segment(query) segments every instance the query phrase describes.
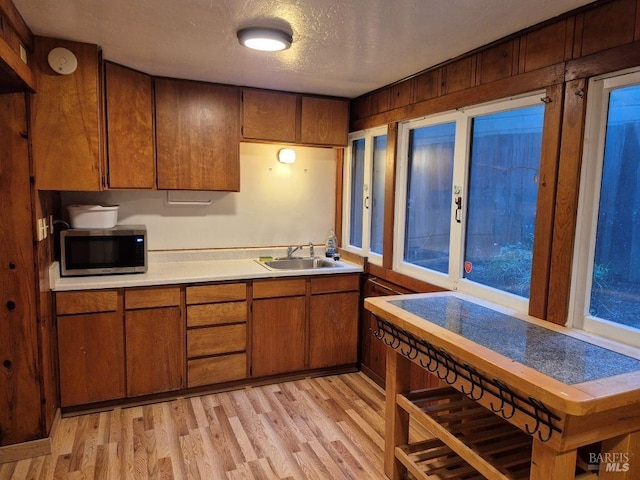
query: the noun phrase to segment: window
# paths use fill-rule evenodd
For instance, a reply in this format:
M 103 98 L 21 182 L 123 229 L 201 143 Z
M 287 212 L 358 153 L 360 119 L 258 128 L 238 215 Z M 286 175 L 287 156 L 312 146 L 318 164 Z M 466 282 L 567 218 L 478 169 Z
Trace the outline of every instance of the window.
M 343 226 L 344 234 L 343 242 L 344 248 L 369 257 L 370 262 L 381 264 L 382 260 L 383 245 L 385 172 L 387 143 L 386 127 L 351 134 L 345 156 L 344 185 L 349 189 L 345 193 L 345 204 L 343 209 L 345 213 Z
M 570 319 L 574 326 L 627 343 L 640 345 L 640 208 L 640 72 L 594 79 L 589 87 L 585 141 L 574 265 Z
M 409 122 L 401 124 L 396 216 L 398 222 L 394 268 L 405 273 L 443 287 L 464 291 L 526 311 L 529 294 L 544 110 L 539 94 Z

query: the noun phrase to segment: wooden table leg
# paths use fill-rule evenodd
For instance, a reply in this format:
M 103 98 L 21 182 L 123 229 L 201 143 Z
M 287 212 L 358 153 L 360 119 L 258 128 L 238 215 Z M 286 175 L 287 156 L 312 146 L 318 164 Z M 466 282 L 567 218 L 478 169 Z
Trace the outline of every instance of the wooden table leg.
M 640 432 L 634 432 L 629 434 L 602 441 L 602 455 L 600 461 L 600 468 L 598 476 L 598 480 L 633 480 L 640 479 Z
M 575 472 L 577 456 L 577 451 L 573 450 L 561 453 L 557 452 L 538 439 L 534 437 L 532 451 L 532 459 L 530 480 L 573 480 L 575 477 Z
M 396 398 L 397 393 L 407 393 L 410 388 L 410 361 L 391 348 L 387 348 L 386 361 L 386 381 L 385 428 L 385 448 L 384 467 L 386 476 L 393 480 L 399 480 L 406 475 L 406 469 L 395 456 L 395 446 L 408 444 L 409 424 L 409 414 L 397 405 Z

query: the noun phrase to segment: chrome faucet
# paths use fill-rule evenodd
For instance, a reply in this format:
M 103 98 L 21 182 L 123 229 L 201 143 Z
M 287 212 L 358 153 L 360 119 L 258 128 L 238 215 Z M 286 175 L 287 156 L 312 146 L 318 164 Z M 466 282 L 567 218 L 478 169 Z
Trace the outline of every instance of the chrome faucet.
M 290 259 L 292 258 L 293 253 L 300 249 L 302 249 L 302 246 L 297 246 L 289 245 L 287 248 L 287 258 Z
M 312 242 L 309 242 L 309 254 L 311 259 L 313 259 L 315 258 L 314 251 L 314 246 Z

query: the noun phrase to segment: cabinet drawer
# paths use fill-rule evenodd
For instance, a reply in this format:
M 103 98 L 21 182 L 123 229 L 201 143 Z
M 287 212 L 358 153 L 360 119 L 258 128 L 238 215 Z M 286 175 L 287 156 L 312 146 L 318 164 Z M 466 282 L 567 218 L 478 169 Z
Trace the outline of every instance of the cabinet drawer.
M 188 330 L 187 335 L 187 355 L 189 358 L 201 356 L 221 354 L 225 353 L 242 351 L 246 349 L 246 324 L 233 325 L 214 327 L 210 327 L 198 329 Z
M 224 355 L 216 357 L 191 360 L 188 361 L 188 387 L 193 387 L 226 382 L 246 378 L 247 362 L 247 358 L 246 353 L 237 353 L 239 354 Z
M 136 289 L 125 289 L 125 309 L 151 308 L 155 307 L 180 306 L 180 287 L 172 287 L 168 288 Z
M 192 327 L 231 323 L 247 322 L 247 301 L 241 302 L 233 302 L 198 305 L 191 305 L 187 307 L 187 326 Z
M 358 291 L 360 284 L 360 275 L 326 275 L 321 277 L 315 277 L 311 278 L 311 294 L 322 293 L 353 291 Z
M 107 291 L 85 291 L 63 292 L 56 293 L 56 313 L 60 315 L 86 313 L 109 312 L 118 310 L 118 290 L 109 290 Z
M 246 283 L 238 283 L 236 284 L 228 284 L 199 286 L 187 287 L 186 292 L 186 302 L 188 305 L 197 304 L 246 300 Z
M 267 298 L 305 295 L 306 291 L 306 281 L 303 277 L 296 279 L 268 280 L 254 281 L 253 288 L 253 298 Z

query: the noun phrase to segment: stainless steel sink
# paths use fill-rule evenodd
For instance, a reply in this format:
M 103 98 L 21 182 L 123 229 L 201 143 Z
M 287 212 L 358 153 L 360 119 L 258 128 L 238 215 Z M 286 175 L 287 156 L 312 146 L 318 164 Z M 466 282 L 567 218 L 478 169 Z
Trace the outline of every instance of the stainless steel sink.
M 310 259 L 312 258 L 305 258 L 303 259 L 279 259 L 262 262 L 261 263 L 269 268 L 281 270 L 299 270 L 310 269 L 333 268 L 338 268 L 343 266 L 335 261 L 318 258 Z

